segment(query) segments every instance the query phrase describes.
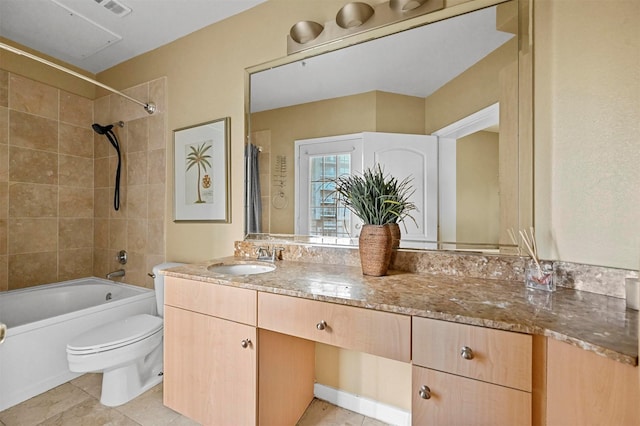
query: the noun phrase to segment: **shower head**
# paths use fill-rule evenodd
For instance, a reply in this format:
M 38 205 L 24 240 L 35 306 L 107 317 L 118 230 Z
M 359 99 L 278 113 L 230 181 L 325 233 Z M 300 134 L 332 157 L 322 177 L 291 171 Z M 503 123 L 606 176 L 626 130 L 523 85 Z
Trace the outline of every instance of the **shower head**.
M 107 134 L 113 127 L 113 124 L 107 125 L 108 126 L 103 126 L 95 122 L 92 126 L 93 130 L 98 134 L 103 135 Z
M 104 126 L 97 123 L 92 124 L 92 128 L 98 135 L 105 135 L 109 142 L 116 150 L 118 160 L 115 178 L 114 203 L 114 209 L 118 212 L 120 205 L 120 185 L 121 163 L 121 153 L 118 139 L 116 135 L 112 130 L 115 124 L 120 127 L 124 127 L 124 121 L 120 121 L 115 123 Z
M 112 128 L 116 125 L 120 127 L 124 127 L 125 122 L 121 121 L 118 121 L 118 122 L 104 126 L 101 125 L 95 122 L 92 126 L 93 130 L 98 134 L 103 135 L 107 134 Z

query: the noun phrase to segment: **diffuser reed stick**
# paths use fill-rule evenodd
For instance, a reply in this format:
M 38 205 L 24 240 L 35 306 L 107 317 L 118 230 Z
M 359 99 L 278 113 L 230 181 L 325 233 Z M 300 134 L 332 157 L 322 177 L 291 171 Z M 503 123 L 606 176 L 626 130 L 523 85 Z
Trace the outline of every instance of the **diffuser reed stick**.
M 519 233 L 530 255 L 534 261 L 537 267 L 540 277 L 542 274 L 542 268 L 540 264 L 539 260 L 537 256 L 537 251 L 533 248 L 536 247 L 535 242 L 535 236 L 532 231 L 531 238 L 527 233 L 527 231 L 520 230 Z
M 512 228 L 508 228 L 507 231 L 508 234 L 512 242 L 515 246 L 517 249 L 518 256 L 519 255 L 521 255 L 521 250 L 520 245 Z

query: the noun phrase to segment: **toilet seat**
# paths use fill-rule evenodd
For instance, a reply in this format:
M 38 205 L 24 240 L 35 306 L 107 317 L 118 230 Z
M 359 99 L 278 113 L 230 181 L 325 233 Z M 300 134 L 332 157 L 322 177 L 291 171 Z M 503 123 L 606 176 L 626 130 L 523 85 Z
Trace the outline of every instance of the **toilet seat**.
M 108 323 L 92 329 L 76 337 L 67 344 L 67 353 L 71 355 L 87 355 L 112 350 L 135 343 L 163 330 L 163 319 L 149 314 L 139 314 L 120 320 Z

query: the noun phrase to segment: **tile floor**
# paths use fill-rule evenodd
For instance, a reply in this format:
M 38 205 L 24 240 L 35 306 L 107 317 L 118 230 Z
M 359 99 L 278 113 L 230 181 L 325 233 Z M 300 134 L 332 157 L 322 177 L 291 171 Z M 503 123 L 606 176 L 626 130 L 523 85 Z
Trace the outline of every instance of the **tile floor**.
M 48 426 L 52 425 L 71 426 L 95 426 L 102 425 L 125 426 L 197 426 L 197 423 L 164 406 L 162 402 L 162 384 L 158 385 L 127 404 L 113 408 L 104 406 L 99 403 L 102 376 L 98 374 L 86 374 L 80 377 L 6 410 L 0 412 L 0 426 Z M 320 400 L 313 400 L 297 426 L 357 426 L 385 426 L 381 422 L 341 408 Z

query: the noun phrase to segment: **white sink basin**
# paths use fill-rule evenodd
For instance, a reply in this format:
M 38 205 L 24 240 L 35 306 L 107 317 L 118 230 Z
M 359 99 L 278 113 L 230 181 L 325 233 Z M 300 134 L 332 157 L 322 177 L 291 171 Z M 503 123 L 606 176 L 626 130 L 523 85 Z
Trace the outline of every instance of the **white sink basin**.
M 240 263 L 236 264 L 218 264 L 209 266 L 208 270 L 215 273 L 230 275 L 243 275 L 260 274 L 270 272 L 276 269 L 275 265 L 263 263 Z

